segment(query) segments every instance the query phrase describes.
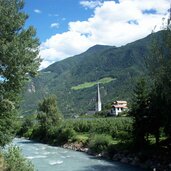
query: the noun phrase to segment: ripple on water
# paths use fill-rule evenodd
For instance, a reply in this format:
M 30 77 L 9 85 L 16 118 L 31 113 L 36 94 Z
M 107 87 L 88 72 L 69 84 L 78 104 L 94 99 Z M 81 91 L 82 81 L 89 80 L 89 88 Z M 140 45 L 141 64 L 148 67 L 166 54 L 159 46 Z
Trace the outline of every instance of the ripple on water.
M 47 158 L 47 156 L 39 155 L 35 156 L 27 156 L 26 158 L 31 160 L 34 159 Z
M 61 151 L 60 153 L 64 154 L 69 152 L 67 151 Z
M 50 160 L 49 165 L 53 165 L 62 164 L 64 162 L 62 160 L 59 160 L 55 161 L 51 161 Z

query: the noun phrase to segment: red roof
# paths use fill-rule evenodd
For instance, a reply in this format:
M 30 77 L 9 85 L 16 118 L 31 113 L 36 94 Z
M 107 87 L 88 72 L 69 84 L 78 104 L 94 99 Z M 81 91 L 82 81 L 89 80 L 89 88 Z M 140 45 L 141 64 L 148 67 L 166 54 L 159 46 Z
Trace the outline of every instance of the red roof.
M 129 108 L 125 105 L 112 105 L 112 107 L 119 108 Z
M 127 104 L 127 101 L 116 101 L 116 103 L 121 103 L 119 104 L 123 103 L 121 104 Z

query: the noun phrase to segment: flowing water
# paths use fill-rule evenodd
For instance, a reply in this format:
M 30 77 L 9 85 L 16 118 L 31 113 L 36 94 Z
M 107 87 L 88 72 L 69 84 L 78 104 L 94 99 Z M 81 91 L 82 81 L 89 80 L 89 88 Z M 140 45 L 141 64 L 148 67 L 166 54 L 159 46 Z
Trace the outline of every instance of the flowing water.
M 15 138 L 17 139 L 14 139 L 13 143 L 21 148 L 23 153 L 25 157 L 31 160 L 35 167 L 36 171 L 144 171 L 144 169 L 142 169 L 117 162 L 112 162 L 104 160 L 98 159 L 95 157 L 86 154 L 81 152 L 78 152 L 70 150 L 57 147 L 50 146 L 43 144 L 23 139 Z

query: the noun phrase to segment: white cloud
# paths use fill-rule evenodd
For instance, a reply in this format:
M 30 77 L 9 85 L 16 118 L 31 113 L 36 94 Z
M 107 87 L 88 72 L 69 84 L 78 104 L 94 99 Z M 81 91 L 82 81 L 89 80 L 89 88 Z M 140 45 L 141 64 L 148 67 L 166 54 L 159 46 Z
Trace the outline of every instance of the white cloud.
M 57 34 L 51 37 L 43 43 L 41 44 L 40 53 L 41 57 L 45 60 L 41 67 L 52 63 L 68 57 L 74 55 L 81 53 L 86 50 L 90 47 L 96 44 L 103 44 L 116 46 L 120 46 L 144 37 L 150 34 L 155 25 L 157 24 L 156 31 L 161 29 L 162 19 L 166 14 L 169 7 L 169 0 L 141 0 L 141 2 L 138 0 L 120 0 L 120 3 L 116 3 L 113 1 L 105 1 L 102 5 L 95 8 L 94 11 L 94 15 L 85 21 L 80 21 L 70 22 L 68 25 L 68 31 L 60 34 Z M 148 11 L 153 10 L 157 11 L 154 13 L 144 13 L 144 11 Z
M 34 12 L 39 14 L 43 12 L 42 11 L 38 9 L 34 9 Z
M 59 28 L 59 23 L 53 23 L 49 26 L 52 28 Z
M 59 15 L 57 14 L 53 14 L 49 13 L 48 16 L 51 17 L 59 17 Z
M 85 8 L 87 9 L 88 8 L 93 9 L 97 7 L 97 6 L 101 6 L 102 4 L 103 3 L 99 0 L 94 0 L 96 1 L 90 0 L 92 1 L 84 1 L 86 0 L 82 1 L 81 0 L 80 5 L 81 5 Z

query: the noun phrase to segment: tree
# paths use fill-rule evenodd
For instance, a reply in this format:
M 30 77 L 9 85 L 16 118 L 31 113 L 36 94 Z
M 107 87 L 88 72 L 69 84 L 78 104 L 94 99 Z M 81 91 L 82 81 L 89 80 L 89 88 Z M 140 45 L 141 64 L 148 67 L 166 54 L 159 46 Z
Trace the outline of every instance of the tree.
M 34 76 L 37 72 L 38 67 L 40 62 L 38 55 L 39 49 L 38 51 L 39 42 L 37 38 L 35 37 L 36 35 L 35 29 L 33 27 L 25 28 L 25 22 L 28 17 L 22 10 L 24 6 L 23 0 L 0 0 L 0 26 L 1 24 L 0 31 L 0 90 L 0 103 L 3 103 L 4 100 L 9 102 L 9 104 L 13 104 L 13 108 L 4 112 L 2 108 L 0 108 L 0 122 L 4 124 L 0 128 L 0 134 L 6 135 L 8 131 L 8 126 L 12 127 L 14 120 L 17 116 L 16 114 L 16 110 L 18 107 L 19 97 L 21 90 L 25 83 L 27 79 L 28 80 L 30 76 Z M 6 143 L 6 139 L 1 139 L 0 145 Z M 6 118 L 7 114 L 9 116 Z
M 151 53 L 147 61 L 149 73 L 152 79 L 154 85 L 155 95 L 153 93 L 153 99 L 151 102 L 153 107 L 151 108 L 152 110 L 151 112 L 155 113 L 157 114 L 154 114 L 159 116 L 155 116 L 157 120 L 163 121 L 163 125 L 165 129 L 165 133 L 167 134 L 170 139 L 171 137 L 171 117 L 170 113 L 171 109 L 171 33 L 168 29 L 163 31 L 159 32 L 158 37 L 154 36 L 151 49 Z M 160 102 L 160 109 L 158 109 L 159 104 L 155 104 L 159 102 Z M 157 101 L 154 99 L 158 99 Z
M 57 107 L 56 98 L 55 96 L 51 96 L 44 98 L 42 102 L 39 103 L 39 105 L 38 109 L 39 113 L 38 112 L 37 118 L 39 122 L 40 126 L 40 133 L 41 135 L 39 135 L 41 139 L 47 138 L 49 135 L 53 134 L 53 132 L 55 129 L 59 124 L 62 119 L 62 116 Z M 42 137 L 40 136 L 42 135 Z
M 133 96 L 131 109 L 129 113 L 133 118 L 133 129 L 134 141 L 136 145 L 137 148 L 143 148 L 146 142 L 145 136 L 148 135 L 149 131 L 148 133 L 149 126 L 148 128 L 149 116 L 149 94 L 148 89 L 146 83 L 144 79 L 141 79 L 137 84 L 134 91 L 134 95 Z
M 3 146 L 4 146 L 13 139 L 13 135 L 15 134 L 15 131 L 17 127 L 17 123 L 16 112 L 14 104 L 11 101 L 7 100 L 1 100 L 0 103 L 0 145 Z

